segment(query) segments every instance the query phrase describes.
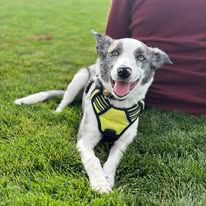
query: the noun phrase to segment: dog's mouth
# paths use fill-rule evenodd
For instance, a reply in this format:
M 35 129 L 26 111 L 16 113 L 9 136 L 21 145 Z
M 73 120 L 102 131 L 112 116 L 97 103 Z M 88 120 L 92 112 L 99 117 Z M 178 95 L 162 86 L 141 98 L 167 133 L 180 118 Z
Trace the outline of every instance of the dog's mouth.
M 115 80 L 111 79 L 111 83 L 113 91 L 115 94 L 116 95 L 119 97 L 123 97 L 127 96 L 132 89 L 136 86 L 139 80 L 137 80 L 133 82 L 125 81 Z

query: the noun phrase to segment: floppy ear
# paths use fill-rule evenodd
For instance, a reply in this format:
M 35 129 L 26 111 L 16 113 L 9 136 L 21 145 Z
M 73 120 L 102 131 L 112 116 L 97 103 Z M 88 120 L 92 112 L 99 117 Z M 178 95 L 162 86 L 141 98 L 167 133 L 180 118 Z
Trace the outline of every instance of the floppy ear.
M 96 49 L 97 53 L 101 58 L 105 58 L 108 50 L 109 46 L 112 44 L 113 40 L 112 38 L 106 35 L 101 34 L 96 32 L 92 30 L 91 31 L 96 40 Z
M 163 51 L 157 48 L 151 48 L 152 53 L 151 60 L 151 64 L 152 68 L 156 70 L 160 68 L 165 64 L 173 64 L 173 63 L 170 59 L 168 55 Z

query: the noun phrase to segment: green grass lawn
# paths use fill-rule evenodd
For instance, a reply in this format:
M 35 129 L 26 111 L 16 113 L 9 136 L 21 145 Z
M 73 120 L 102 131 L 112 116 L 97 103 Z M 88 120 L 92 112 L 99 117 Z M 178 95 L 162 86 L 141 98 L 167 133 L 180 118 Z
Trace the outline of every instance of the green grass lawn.
M 82 66 L 93 64 L 96 58 L 95 49 L 95 43 L 90 33 L 92 28 L 100 32 L 104 31 L 110 0 L 1 0 L 0 5 L 0 205 L 94 205 L 114 206 L 121 205 L 181 205 L 188 206 L 193 205 L 206 206 L 206 117 L 197 118 L 175 113 L 167 113 L 154 110 L 147 110 L 142 117 L 138 137 L 128 149 L 118 169 L 115 187 L 112 193 L 108 195 L 100 195 L 94 192 L 89 188 L 88 179 L 81 162 L 75 146 L 81 107 L 79 103 L 65 109 L 61 114 L 55 115 L 53 112 L 60 99 L 54 99 L 45 103 L 32 106 L 17 107 L 13 104 L 14 99 L 31 93 L 49 89 L 61 89 L 65 88 L 75 72 Z M 107 145 L 97 146 L 97 155 L 104 159 L 108 151 Z

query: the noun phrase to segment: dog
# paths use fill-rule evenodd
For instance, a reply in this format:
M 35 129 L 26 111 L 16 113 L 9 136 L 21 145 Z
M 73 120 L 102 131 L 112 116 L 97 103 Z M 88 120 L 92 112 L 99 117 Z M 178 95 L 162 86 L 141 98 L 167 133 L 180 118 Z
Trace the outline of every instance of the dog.
M 37 93 L 32 95 L 15 100 L 15 104 L 19 105 L 26 104 L 28 105 L 44 101 L 52 97 L 63 96 L 63 98 L 55 112 L 61 112 L 66 106 L 70 104 L 79 97 L 82 97 L 83 114 L 78 133 L 77 148 L 80 153 L 81 159 L 89 178 L 91 188 L 100 193 L 107 193 L 111 192 L 115 181 L 115 173 L 121 159 L 128 145 L 133 141 L 136 136 L 138 127 L 139 117 L 144 108 L 144 99 L 149 87 L 153 81 L 155 72 L 165 64 L 172 64 L 168 55 L 163 51 L 157 48 L 153 48 L 146 46 L 143 42 L 130 38 L 126 38 L 115 40 L 108 36 L 92 31 L 92 33 L 96 40 L 96 50 L 98 57 L 96 64 L 92 65 L 87 68 L 82 68 L 75 76 L 65 91 L 59 90 L 55 90 Z M 95 155 L 94 148 L 102 140 L 113 142 L 107 159 L 102 167 L 100 161 Z

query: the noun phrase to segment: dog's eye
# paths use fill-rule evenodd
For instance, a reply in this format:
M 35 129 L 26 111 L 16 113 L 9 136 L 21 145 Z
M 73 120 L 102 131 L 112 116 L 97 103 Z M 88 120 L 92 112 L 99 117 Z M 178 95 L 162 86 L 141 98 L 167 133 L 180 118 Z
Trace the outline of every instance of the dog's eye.
M 119 55 L 119 51 L 118 50 L 114 50 L 110 52 L 110 56 L 118 56 Z
M 142 55 L 138 55 L 136 58 L 137 60 L 143 62 L 145 59 L 146 58 Z

